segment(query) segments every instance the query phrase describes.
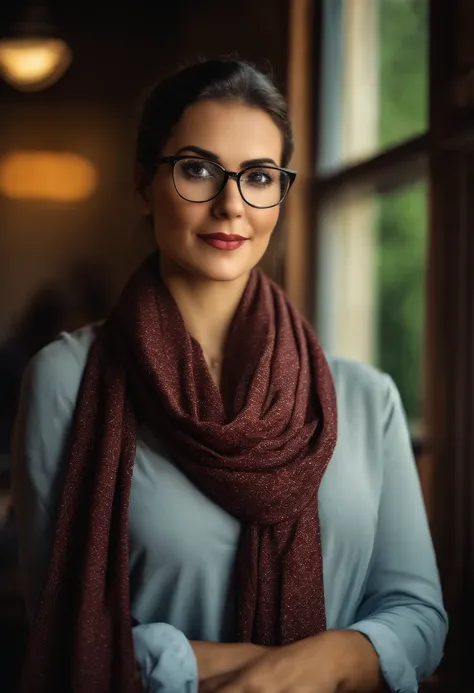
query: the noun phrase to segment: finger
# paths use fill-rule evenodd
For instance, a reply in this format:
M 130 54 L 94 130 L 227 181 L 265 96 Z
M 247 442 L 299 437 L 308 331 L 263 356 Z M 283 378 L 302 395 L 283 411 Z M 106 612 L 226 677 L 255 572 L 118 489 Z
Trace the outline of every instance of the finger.
M 243 674 L 235 677 L 231 680 L 223 684 L 216 689 L 215 693 L 279 693 L 279 689 L 274 685 L 268 686 L 262 681 Z
M 213 691 L 213 693 L 246 693 L 246 689 L 240 684 L 233 682 L 225 683 L 220 686 Z
M 215 693 L 221 689 L 225 685 L 230 683 L 235 676 L 235 673 L 226 673 L 203 680 L 199 685 L 199 693 Z

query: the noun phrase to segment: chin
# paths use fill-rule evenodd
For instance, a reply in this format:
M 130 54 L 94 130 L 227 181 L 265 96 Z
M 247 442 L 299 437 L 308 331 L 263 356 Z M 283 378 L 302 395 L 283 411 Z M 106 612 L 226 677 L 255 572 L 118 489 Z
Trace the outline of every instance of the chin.
M 256 252 L 250 253 L 241 253 L 241 251 L 201 252 L 193 248 L 181 253 L 167 253 L 165 249 L 162 250 L 162 263 L 165 262 L 168 268 L 175 272 L 188 274 L 194 277 L 214 282 L 231 282 L 241 280 L 249 275 L 251 271 L 259 262 L 263 253 Z
M 254 258 L 239 256 L 238 250 L 237 253 L 222 252 L 222 254 L 217 252 L 214 257 L 210 257 L 208 253 L 205 254 L 197 253 L 192 257 L 192 263 L 187 264 L 190 269 L 204 279 L 217 282 L 231 282 L 240 279 L 249 274 L 253 267 L 258 262 L 258 258 L 253 262 Z
M 214 267 L 206 263 L 206 266 L 201 266 L 196 268 L 202 278 L 205 278 L 211 281 L 218 282 L 231 282 L 240 279 L 244 276 L 247 276 L 253 267 L 238 265 L 232 266 L 233 263 L 215 263 Z

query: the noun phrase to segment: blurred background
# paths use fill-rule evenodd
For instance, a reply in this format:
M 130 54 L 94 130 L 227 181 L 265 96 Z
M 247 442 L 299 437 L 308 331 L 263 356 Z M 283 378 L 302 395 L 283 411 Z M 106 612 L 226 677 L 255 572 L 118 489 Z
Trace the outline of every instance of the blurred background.
M 290 102 L 297 144 L 292 165 L 299 173 L 264 265 L 312 322 L 328 352 L 374 364 L 393 376 L 405 405 L 452 624 L 445 662 L 426 689 L 436 691 L 474 691 L 468 644 L 472 620 L 474 577 L 474 310 L 474 204 L 474 0 L 242 0 L 238 3 L 135 0 L 112 5 L 104 2 L 2 0 L 0 8 L 0 526 L 0 691 L 14 691 L 27 631 L 16 569 L 15 521 L 9 506 L 10 437 L 23 369 L 33 354 L 62 330 L 71 330 L 105 316 L 130 273 L 152 249 L 151 240 L 138 215 L 133 186 L 133 159 L 135 128 L 146 89 L 178 64 L 199 57 L 236 54 L 270 70 Z

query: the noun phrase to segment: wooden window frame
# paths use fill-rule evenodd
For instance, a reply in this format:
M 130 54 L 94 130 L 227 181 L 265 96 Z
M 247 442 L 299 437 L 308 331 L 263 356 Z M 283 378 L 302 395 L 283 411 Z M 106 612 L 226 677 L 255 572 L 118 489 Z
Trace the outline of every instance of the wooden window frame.
M 474 48 L 472 23 L 464 17 L 467 10 L 474 17 L 474 11 L 469 0 L 429 0 L 429 124 L 425 134 L 381 153 L 369 160 L 346 168 L 332 176 L 315 178 L 320 85 L 317 68 L 321 51 L 322 0 L 290 0 L 290 33 L 288 87 L 290 104 L 298 115 L 295 159 L 302 183 L 290 199 L 285 222 L 291 229 L 291 242 L 287 246 L 284 269 L 284 282 L 290 297 L 309 319 L 314 311 L 314 293 L 311 279 L 316 253 L 316 211 L 322 201 L 344 186 L 377 186 L 381 191 L 406 184 L 425 174 L 430 186 L 426 334 L 425 350 L 426 370 L 426 431 L 428 446 L 418 450 L 420 476 L 437 555 L 446 606 L 450 619 L 450 629 L 444 658 L 435 678 L 427 683 L 426 690 L 434 689 L 439 693 L 465 693 L 474 690 L 474 672 L 470 647 L 474 601 L 474 487 L 473 483 L 474 445 L 474 260 L 474 205 L 471 198 L 474 181 Z
M 287 203 L 286 222 L 291 229 L 291 242 L 287 243 L 284 270 L 284 285 L 290 297 L 309 320 L 313 320 L 316 313 L 317 289 L 312 280 L 318 251 L 318 215 L 322 205 L 330 198 L 345 190 L 363 192 L 367 189 L 378 195 L 424 179 L 429 181 L 431 141 L 431 117 L 424 133 L 396 144 L 356 163 L 344 165 L 328 175 L 317 173 L 318 143 L 320 124 L 323 0 L 290 0 L 290 35 L 288 81 L 288 96 L 297 135 L 293 165 L 298 171 L 298 185 L 294 187 Z M 421 464 L 428 450 L 425 437 L 417 437 L 412 439 L 415 456 Z M 430 94 L 432 90 L 430 60 L 428 77 Z

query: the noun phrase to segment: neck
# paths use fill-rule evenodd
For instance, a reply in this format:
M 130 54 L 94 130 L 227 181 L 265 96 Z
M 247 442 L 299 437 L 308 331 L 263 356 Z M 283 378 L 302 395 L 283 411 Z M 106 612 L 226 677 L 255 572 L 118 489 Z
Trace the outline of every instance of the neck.
M 248 281 L 248 274 L 233 281 L 213 281 L 195 276 L 182 272 L 177 272 L 162 266 L 161 271 L 163 279 L 175 301 L 180 311 L 187 329 L 190 333 L 200 344 L 207 362 L 219 362 L 222 358 L 223 351 L 228 331 Z

